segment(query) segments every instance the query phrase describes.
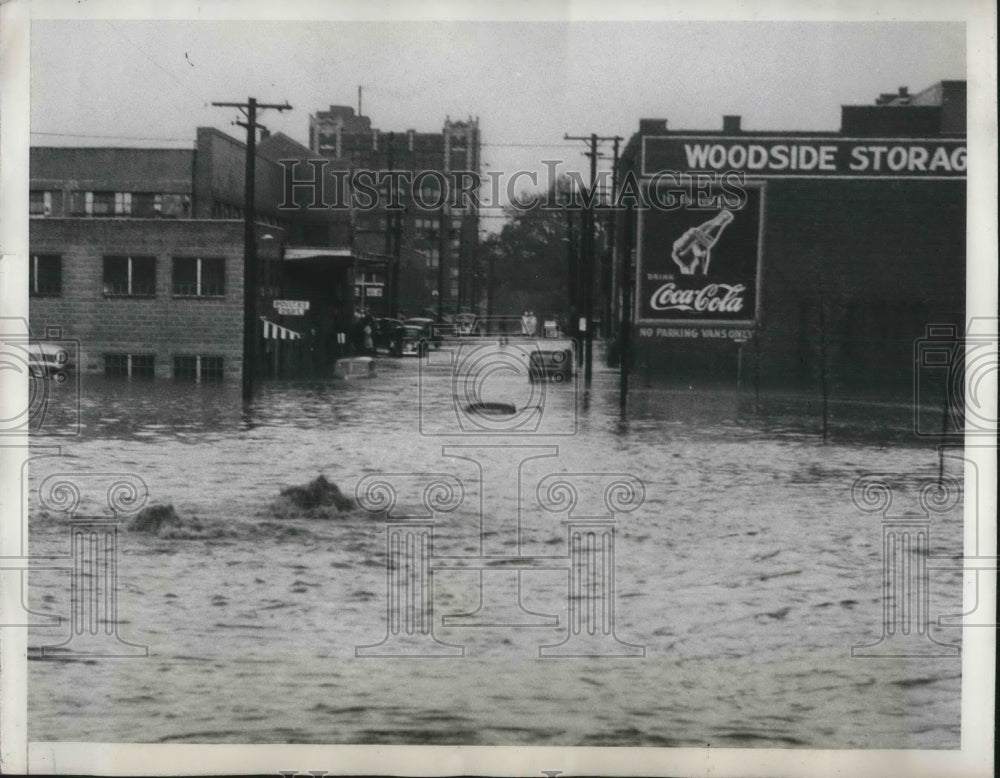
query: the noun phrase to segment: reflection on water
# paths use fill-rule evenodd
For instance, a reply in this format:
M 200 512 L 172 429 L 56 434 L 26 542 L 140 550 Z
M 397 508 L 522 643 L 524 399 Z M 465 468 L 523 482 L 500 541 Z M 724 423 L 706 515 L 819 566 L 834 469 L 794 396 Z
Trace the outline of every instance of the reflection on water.
M 509 435 L 455 426 L 454 396 L 467 390 L 442 370 L 419 372 L 417 360 L 380 359 L 377 379 L 261 383 L 250 406 L 241 406 L 238 385 L 181 386 L 168 381 L 124 382 L 85 377 L 79 404 L 80 435 L 66 437 L 78 412 L 71 398 L 55 395 L 46 429 L 32 444 L 63 446 L 63 456 L 39 459 L 30 474 L 33 490 L 51 473 L 135 473 L 147 483 L 151 502 L 171 504 L 186 523 L 196 519 L 205 531 L 158 536 L 122 530 L 118 619 L 122 638 L 150 646 L 148 659 L 32 662 L 29 727 L 32 740 L 613 745 L 681 745 L 954 748 L 959 745 L 960 661 L 955 657 L 852 659 L 850 646 L 875 642 L 882 633 L 881 517 L 860 512 L 850 499 L 851 484 L 861 473 L 881 473 L 893 483 L 900 512 L 916 511 L 919 485 L 939 472 L 934 446 L 911 439 L 907 408 L 833 405 L 828 442 L 822 441 L 818 401 L 808 398 L 756 398 L 749 393 L 635 387 L 626 419 L 619 414 L 616 374 L 598 370 L 589 390 L 551 384 L 534 396 L 541 433 Z M 441 619 L 479 607 L 479 573 L 453 566 L 433 573 L 434 634 L 441 642 L 465 647 L 461 659 L 357 658 L 354 650 L 386 635 L 386 529 L 358 510 L 332 520 L 278 518 L 271 506 L 280 489 L 323 475 L 349 495 L 368 473 L 451 473 L 465 485 L 463 505 L 434 519 L 434 553 L 454 560 L 476 554 L 481 543 L 507 554 L 565 558 L 567 519 L 539 509 L 534 488 L 549 473 L 625 473 L 643 481 L 646 503 L 616 522 L 615 631 L 623 641 L 645 647 L 645 657 L 539 658 L 538 647 L 565 639 L 568 572 L 553 565 L 524 571 L 519 578 L 523 608 L 559 617 L 559 626 L 473 627 Z M 43 615 L 69 613 L 67 572 L 42 570 L 32 576 L 30 605 Z M 67 517 L 38 509 L 32 505 L 32 552 L 68 555 Z M 950 559 L 961 554 L 961 506 L 933 519 L 930 555 Z M 936 573 L 931 590 L 931 616 L 960 611 L 960 574 Z M 483 445 L 550 447 L 555 453 L 520 463 L 509 448 L 480 454 L 481 465 L 444 447 Z M 502 375 L 484 400 L 504 398 L 523 408 L 526 387 Z M 66 627 L 31 629 L 31 646 L 62 643 Z M 79 513 L 100 514 L 104 494 L 83 493 Z M 479 470 L 483 462 L 513 475 L 500 484 Z M 931 625 L 935 639 L 956 644 L 958 633 Z M 577 517 L 601 514 L 603 507 L 578 506 Z

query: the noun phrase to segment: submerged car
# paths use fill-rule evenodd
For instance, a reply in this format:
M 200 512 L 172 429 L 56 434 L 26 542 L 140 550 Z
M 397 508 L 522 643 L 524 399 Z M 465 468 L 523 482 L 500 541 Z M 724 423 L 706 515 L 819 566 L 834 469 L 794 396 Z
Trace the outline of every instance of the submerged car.
M 419 328 L 424 340 L 435 348 L 440 348 L 443 339 L 440 329 L 442 326 L 430 318 L 420 317 L 407 318 L 403 323 L 406 328 L 414 327 Z
M 454 318 L 454 322 L 455 334 L 461 336 L 471 335 L 477 318 L 476 314 L 468 313 L 459 313 Z
M 373 333 L 373 343 L 376 351 L 387 351 L 390 355 L 400 356 L 403 352 L 403 343 L 406 332 L 404 323 L 397 319 L 381 318 L 376 320 Z
M 404 324 L 400 351 L 401 355 L 409 355 L 426 356 L 429 339 L 425 330 L 421 325 L 408 324 Z

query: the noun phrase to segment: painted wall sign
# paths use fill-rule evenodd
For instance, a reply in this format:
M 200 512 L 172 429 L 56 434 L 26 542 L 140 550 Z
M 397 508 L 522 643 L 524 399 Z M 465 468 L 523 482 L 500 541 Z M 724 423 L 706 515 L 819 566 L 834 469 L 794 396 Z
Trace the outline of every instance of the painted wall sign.
M 644 137 L 642 175 L 653 176 L 660 172 L 711 173 L 740 172 L 751 178 L 893 178 L 962 179 L 966 178 L 967 152 L 965 139 L 869 138 L 815 137 L 699 136 L 677 135 Z
M 669 211 L 652 209 L 640 213 L 640 246 L 637 277 L 637 323 L 690 325 L 723 324 L 751 326 L 757 321 L 764 198 L 763 185 L 746 186 L 746 198 L 738 205 L 708 209 L 689 206 Z
M 310 308 L 310 302 L 307 300 L 286 300 L 274 299 L 273 305 L 277 313 L 281 315 L 298 316 L 304 315 Z

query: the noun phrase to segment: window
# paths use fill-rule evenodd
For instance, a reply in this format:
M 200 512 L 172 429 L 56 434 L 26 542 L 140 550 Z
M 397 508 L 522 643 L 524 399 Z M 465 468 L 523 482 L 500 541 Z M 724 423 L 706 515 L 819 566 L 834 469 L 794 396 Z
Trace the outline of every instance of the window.
M 221 258 L 173 258 L 172 294 L 176 296 L 212 296 L 219 297 L 225 295 L 225 260 Z
M 213 356 L 200 356 L 175 356 L 173 362 L 173 374 L 175 379 L 199 382 L 217 382 L 223 380 L 223 357 Z
M 86 193 L 79 191 L 71 191 L 69 194 L 69 209 L 70 215 L 78 216 L 88 214 Z
M 132 209 L 132 215 L 137 217 L 144 218 L 158 217 L 162 211 L 162 196 L 158 194 L 143 192 L 131 193 Z
M 52 192 L 48 191 L 31 191 L 29 194 L 29 215 L 40 215 L 47 216 L 52 214 Z
M 127 216 L 132 214 L 132 193 L 128 192 L 116 192 L 115 194 L 114 211 L 115 215 Z
M 197 380 L 198 368 L 197 370 L 198 356 L 175 356 L 173 362 L 173 375 L 175 379 L 186 380 Z
M 109 377 L 128 377 L 130 373 L 129 364 L 130 360 L 129 355 L 119 354 L 105 354 L 105 375 Z
M 221 381 L 223 378 L 223 357 L 213 356 L 199 356 L 200 368 L 200 381 Z
M 30 296 L 61 296 L 61 257 L 57 255 L 32 255 L 30 266 Z
M 30 266 L 30 282 L 29 295 L 38 297 L 61 295 L 61 257 L 57 255 L 32 255 Z
M 154 297 L 156 292 L 156 259 L 151 257 L 107 256 L 104 259 L 103 273 L 104 295 L 109 296 L 133 296 Z
M 439 220 L 435 218 L 420 217 L 415 219 L 415 228 L 418 233 L 417 237 L 429 241 L 436 240 L 438 236 Z
M 440 254 L 438 249 L 434 248 L 425 252 L 427 259 L 428 268 L 434 269 L 439 266 Z
M 155 376 L 153 355 L 109 354 L 105 354 L 105 376 L 110 377 L 118 377 L 151 379 Z
M 107 216 L 112 215 L 115 211 L 115 192 L 85 192 L 85 212 L 87 215 L 100 216 Z

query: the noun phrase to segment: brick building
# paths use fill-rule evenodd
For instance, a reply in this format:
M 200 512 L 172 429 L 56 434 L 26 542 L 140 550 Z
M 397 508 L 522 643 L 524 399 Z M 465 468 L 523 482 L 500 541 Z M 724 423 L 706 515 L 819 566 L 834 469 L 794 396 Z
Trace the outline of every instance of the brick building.
M 223 379 L 239 379 L 242 365 L 243 277 L 242 221 L 229 220 L 96 219 L 81 217 L 66 217 L 30 223 L 31 262 L 30 315 L 33 332 L 59 327 L 64 337 L 80 341 L 80 370 L 84 372 L 137 377 Z
M 912 96 L 905 88 L 868 106 L 843 106 L 840 132 L 747 132 L 737 116 L 724 117 L 722 131 L 668 130 L 666 120 L 643 120 L 623 153 L 620 174 L 634 176 L 655 206 L 636 210 L 620 220 L 620 256 L 634 255 L 634 353 L 639 373 L 702 381 L 734 382 L 738 373 L 761 386 L 823 391 L 846 397 L 874 396 L 899 400 L 912 396 L 914 346 L 933 324 L 952 323 L 963 329 L 965 310 L 966 153 L 965 142 L 965 82 L 947 80 Z
M 212 128 L 198 128 L 194 149 L 83 148 L 37 147 L 30 150 L 30 319 L 33 333 L 59 327 L 64 337 L 81 341 L 81 372 L 206 380 L 237 377 L 242 373 L 243 291 L 243 225 L 245 144 Z M 322 369 L 342 354 L 334 332 L 349 329 L 353 312 L 352 291 L 355 260 L 350 251 L 350 215 L 340 210 L 280 209 L 283 197 L 283 169 L 276 159 L 311 153 L 286 135 L 276 134 L 260 140 L 255 169 L 258 275 L 257 317 L 260 321 L 257 373 L 276 372 L 298 346 L 311 353 L 314 369 Z M 272 304 L 287 288 L 306 296 L 310 308 L 304 315 L 281 317 Z
M 479 227 L 478 211 L 473 202 L 444 208 L 429 207 L 439 201 L 438 177 L 424 175 L 420 194 L 415 197 L 404 189 L 400 194 L 400 209 L 387 208 L 384 197 L 376 209 L 353 212 L 353 247 L 357 256 L 383 260 L 360 272 L 355 289 L 355 300 L 386 316 L 392 313 L 394 295 L 397 309 L 412 315 L 440 311 L 446 314 L 478 309 L 485 287 L 479 273 L 477 255 Z M 400 132 L 388 132 L 373 128 L 369 116 L 357 115 L 350 106 L 334 106 L 310 116 L 310 150 L 350 170 L 407 171 L 415 176 L 432 171 L 447 178 L 459 171 L 480 172 L 480 140 L 478 120 L 454 121 L 447 118 L 440 133 L 420 133 L 410 129 Z M 398 255 L 398 274 L 395 292 L 391 272 Z

